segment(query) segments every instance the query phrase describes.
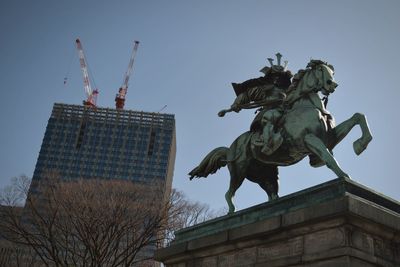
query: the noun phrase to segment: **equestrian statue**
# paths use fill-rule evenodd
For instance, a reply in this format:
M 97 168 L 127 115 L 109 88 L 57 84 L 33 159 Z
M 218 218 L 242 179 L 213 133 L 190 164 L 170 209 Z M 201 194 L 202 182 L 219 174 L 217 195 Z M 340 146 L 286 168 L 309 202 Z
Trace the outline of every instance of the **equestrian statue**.
M 219 147 L 213 150 L 202 160 L 200 164 L 189 173 L 191 181 L 194 177 L 205 177 L 216 172 L 221 167 L 228 166 L 230 174 L 230 185 L 225 197 L 229 207 L 229 213 L 233 213 L 235 209 L 233 197 L 245 178 L 260 185 L 267 194 L 270 201 L 278 198 L 278 166 L 288 166 L 297 163 L 308 155 L 311 167 L 320 167 L 325 165 L 339 177 L 351 178 L 343 171 L 331 153 L 333 149 L 350 131 L 355 125 L 359 125 L 363 135 L 353 143 L 354 152 L 358 155 L 364 151 L 372 139 L 366 117 L 360 113 L 355 113 L 352 117 L 336 126 L 333 117 L 326 108 L 329 95 L 335 91 L 337 84 L 334 79 L 334 69 L 332 65 L 320 60 L 311 60 L 305 69 L 299 70 L 294 76 L 287 68 L 287 61 L 281 64 L 282 54 L 276 53 L 278 64 L 274 65 L 273 59 L 269 58 L 270 67 L 264 67 L 261 71 L 264 76 L 246 81 L 242 83 L 231 83 L 237 96 L 230 108 L 222 110 L 217 115 L 222 117 L 229 112 L 238 112 L 243 109 L 250 109 L 257 108 L 257 114 L 250 126 L 250 130 L 242 134 L 229 147 Z

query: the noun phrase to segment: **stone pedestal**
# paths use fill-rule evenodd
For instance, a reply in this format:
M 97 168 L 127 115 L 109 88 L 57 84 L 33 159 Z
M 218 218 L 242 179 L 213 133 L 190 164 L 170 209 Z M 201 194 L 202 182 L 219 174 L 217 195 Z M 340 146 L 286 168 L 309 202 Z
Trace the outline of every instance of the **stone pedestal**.
M 156 251 L 156 259 L 162 262 L 168 267 L 193 267 L 264 266 L 290 266 L 329 267 L 356 266 L 364 267 L 377 266 L 400 266 L 400 203 L 348 179 L 339 178 L 317 186 L 283 197 L 275 201 L 265 203 L 182 230 L 176 233 L 176 240 L 168 247 Z

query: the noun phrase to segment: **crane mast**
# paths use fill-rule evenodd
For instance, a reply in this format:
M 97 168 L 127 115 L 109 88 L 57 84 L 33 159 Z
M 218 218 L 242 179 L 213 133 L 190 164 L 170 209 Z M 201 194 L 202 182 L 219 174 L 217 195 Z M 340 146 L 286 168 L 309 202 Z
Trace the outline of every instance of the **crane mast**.
M 97 89 L 93 90 L 90 83 L 87 65 L 82 45 L 79 39 L 76 39 L 76 43 L 79 56 L 80 66 L 82 71 L 83 77 L 84 88 L 87 98 L 87 99 L 83 101 L 84 106 L 89 106 L 96 107 L 96 102 L 98 93 Z
M 127 92 L 129 79 L 132 72 L 133 66 L 134 61 L 137 50 L 138 49 L 139 41 L 134 41 L 134 45 L 129 63 L 128 68 L 125 74 L 124 80 L 122 86 L 120 87 L 115 99 L 117 109 L 123 109 L 124 107 L 125 99 Z

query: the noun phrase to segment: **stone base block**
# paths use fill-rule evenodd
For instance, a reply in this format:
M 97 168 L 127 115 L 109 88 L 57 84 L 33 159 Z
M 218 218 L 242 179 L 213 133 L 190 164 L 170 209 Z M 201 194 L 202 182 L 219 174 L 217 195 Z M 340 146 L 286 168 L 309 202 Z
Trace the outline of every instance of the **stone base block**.
M 156 259 L 162 262 L 169 267 L 209 267 L 254 266 L 332 267 L 353 266 L 367 267 L 372 266 L 400 266 L 400 203 L 348 179 L 340 178 L 281 198 L 275 201 L 265 203 L 182 230 L 176 233 L 176 238 L 171 245 L 156 252 Z

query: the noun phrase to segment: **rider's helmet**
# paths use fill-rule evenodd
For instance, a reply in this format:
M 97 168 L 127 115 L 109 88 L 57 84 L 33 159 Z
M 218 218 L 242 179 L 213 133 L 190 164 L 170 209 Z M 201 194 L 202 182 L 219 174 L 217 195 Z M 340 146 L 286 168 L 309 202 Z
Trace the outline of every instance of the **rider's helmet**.
M 274 65 L 273 62 L 274 60 L 272 58 L 268 58 L 268 60 L 271 66 L 270 67 L 266 66 L 259 71 L 265 74 L 265 78 L 270 79 L 275 83 L 277 87 L 284 89 L 288 88 L 290 86 L 291 82 L 291 78 L 293 77 L 292 73 L 288 70 L 287 69 L 288 61 L 284 61 L 284 65 L 282 67 L 281 62 L 282 55 L 279 53 L 276 54 L 277 61 L 277 65 Z

